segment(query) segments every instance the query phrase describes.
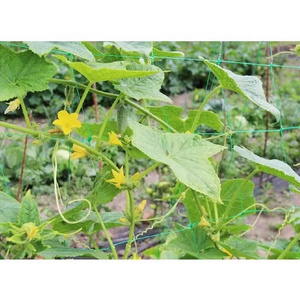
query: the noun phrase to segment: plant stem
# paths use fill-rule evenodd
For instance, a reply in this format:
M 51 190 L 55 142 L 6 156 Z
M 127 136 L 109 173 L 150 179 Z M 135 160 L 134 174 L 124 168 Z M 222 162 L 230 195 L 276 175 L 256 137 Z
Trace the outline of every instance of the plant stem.
M 110 246 L 112 253 L 114 257 L 114 259 L 118 259 L 118 255 L 116 251 L 115 247 L 111 239 L 103 221 L 99 212 L 95 204 L 93 204 L 93 207 L 103 231 Z
M 131 244 L 133 241 L 134 232 L 135 222 L 135 216 L 134 201 L 132 191 L 127 191 L 130 201 L 131 221 L 130 219 L 130 230 L 127 245 L 126 243 L 125 253 L 123 259 L 127 259 L 128 256 L 131 249 Z
M 99 248 L 97 244 L 92 236 L 92 234 L 90 234 L 89 237 L 90 241 L 93 245 L 95 249 L 99 251 Z
M 219 91 L 222 87 L 222 85 L 219 85 L 210 92 L 206 97 L 200 106 L 195 117 L 190 131 L 192 132 L 190 133 L 194 133 L 196 129 L 200 116 L 204 108 L 204 107 L 208 101 L 212 98 L 213 94 L 214 94 Z
M 215 217 L 215 222 L 217 228 L 218 225 L 218 221 L 219 219 L 217 206 L 216 202 L 213 202 L 213 205 Z M 216 241 L 219 241 L 220 239 L 220 232 L 218 231 L 216 235 Z
M 138 180 L 142 179 L 144 177 L 153 170 L 157 168 L 157 167 L 162 163 L 158 162 L 156 163 L 147 169 L 139 175 Z
M 125 147 L 124 145 L 125 155 L 125 176 L 127 182 L 129 179 L 129 157 L 127 144 Z M 126 193 L 126 211 L 129 216 L 130 210 L 130 200 L 129 193 Z
M 27 111 L 22 97 L 19 98 L 22 110 L 25 120 L 26 123 L 28 128 L 31 129 L 31 125 Z
M 114 109 L 119 101 L 122 95 L 121 93 L 115 100 L 112 105 L 108 112 L 107 113 L 103 122 L 100 130 L 99 133 L 97 140 L 97 146 L 99 146 L 101 141 L 102 136 L 108 122 L 108 121 L 110 118 Z
M 222 217 L 222 221 L 220 221 L 215 230 L 218 231 L 219 231 L 222 226 L 226 223 L 226 220 L 231 209 L 241 190 L 246 184 L 249 180 L 250 181 L 253 176 L 259 172 L 259 168 L 257 168 L 252 172 L 251 172 L 241 185 L 238 187 L 236 191 L 232 197 L 225 210 Z
M 41 132 L 27 128 L 19 126 L 5 122 L 0 121 L 0 126 L 3 127 L 19 131 L 24 133 L 29 134 L 35 137 L 36 137 L 40 134 L 43 132 Z
M 192 190 L 195 201 L 198 209 L 201 215 L 202 214 L 204 217 L 205 215 L 205 211 L 204 211 L 202 206 L 200 202 L 197 194 L 196 191 Z
M 289 251 L 297 242 L 300 238 L 300 233 L 298 233 L 285 249 L 278 257 L 277 259 L 283 259 Z
M 156 121 L 160 124 L 170 129 L 171 132 L 177 133 L 177 131 L 171 126 L 162 120 L 158 117 L 153 114 L 149 111 L 145 109 L 139 105 L 130 100 L 126 98 L 125 97 L 124 101 L 133 107 L 140 111 L 144 114 L 150 117 Z
M 87 87 L 87 86 L 73 81 L 58 79 L 53 78 L 49 80 L 49 81 L 56 84 L 60 84 L 75 87 L 77 87 L 81 89 L 86 89 Z M 111 93 L 105 92 L 92 88 L 91 87 L 90 91 L 96 94 L 106 97 L 113 98 L 117 98 L 118 96 L 117 94 L 113 94 Z
M 80 111 L 82 107 L 88 93 L 91 88 L 91 87 L 93 83 L 91 82 L 90 81 L 86 88 L 81 98 L 77 108 L 75 112 L 75 113 L 79 114 Z
M 86 149 L 88 152 L 93 154 L 101 158 L 116 171 L 120 172 L 119 171 L 119 168 L 109 159 L 103 154 L 100 152 L 89 146 L 74 139 L 69 136 L 57 135 L 54 137 L 60 139 L 65 139 L 73 143 Z M 54 136 L 50 134 L 22 127 L 8 123 L 0 121 L 0 126 L 3 127 L 8 128 L 32 135 L 34 137 L 38 137 L 41 135 L 50 139 L 52 139 Z

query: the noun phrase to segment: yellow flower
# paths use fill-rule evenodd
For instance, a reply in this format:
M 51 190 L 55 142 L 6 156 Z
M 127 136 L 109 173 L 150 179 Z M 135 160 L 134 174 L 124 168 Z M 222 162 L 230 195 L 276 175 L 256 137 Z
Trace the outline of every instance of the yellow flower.
M 115 132 L 109 132 L 109 140 L 108 144 L 111 145 L 118 145 L 122 146 L 122 144 L 117 135 Z
M 191 134 L 191 132 L 192 131 L 188 130 L 184 133 L 189 134 Z
M 206 220 L 204 216 L 201 217 L 201 222 L 198 224 L 201 226 L 210 226 L 210 223 Z
M 69 114 L 67 111 L 63 110 L 62 110 L 58 112 L 58 119 L 54 120 L 52 124 L 57 125 L 61 128 L 64 134 L 67 135 L 72 132 L 72 128 L 79 128 L 81 127 L 81 123 L 78 119 L 78 115 L 77 113 L 73 113 Z
M 88 155 L 89 152 L 86 149 L 75 144 L 73 144 L 73 150 L 76 151 L 72 153 L 70 157 L 71 159 L 72 160 L 82 158 Z
M 127 219 L 125 218 L 120 218 L 119 221 L 123 223 L 127 223 Z
M 121 184 L 125 184 L 126 182 L 125 176 L 124 175 L 123 166 L 121 167 L 119 172 L 117 172 L 114 170 L 112 170 L 112 172 L 114 176 L 115 177 L 109 180 L 106 180 L 106 182 L 109 182 L 113 184 L 118 188 L 121 189 Z
M 9 102 L 8 106 L 5 111 L 4 114 L 7 114 L 8 112 L 12 112 L 19 108 L 19 107 L 21 103 L 19 99 L 15 99 L 15 100 Z
M 147 201 L 148 200 L 142 200 L 142 202 L 136 207 L 135 212 L 137 214 L 143 212 L 144 209 L 146 205 Z

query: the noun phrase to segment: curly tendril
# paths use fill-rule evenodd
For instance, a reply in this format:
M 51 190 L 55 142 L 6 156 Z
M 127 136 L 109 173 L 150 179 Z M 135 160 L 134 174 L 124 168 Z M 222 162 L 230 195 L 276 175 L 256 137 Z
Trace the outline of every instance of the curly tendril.
M 53 151 L 52 158 L 53 173 L 54 185 L 54 190 L 56 202 L 59 214 L 63 220 L 64 221 L 69 224 L 75 224 L 79 223 L 83 221 L 88 217 L 91 212 L 92 209 L 91 204 L 89 200 L 84 198 L 80 199 L 76 199 L 69 201 L 68 200 L 68 204 L 83 201 L 88 203 L 88 211 L 86 215 L 82 218 L 79 220 L 75 221 L 71 221 L 65 218 L 61 210 L 60 205 L 64 206 L 61 195 L 58 183 L 57 182 L 57 153 L 59 144 L 59 140 L 57 140 Z

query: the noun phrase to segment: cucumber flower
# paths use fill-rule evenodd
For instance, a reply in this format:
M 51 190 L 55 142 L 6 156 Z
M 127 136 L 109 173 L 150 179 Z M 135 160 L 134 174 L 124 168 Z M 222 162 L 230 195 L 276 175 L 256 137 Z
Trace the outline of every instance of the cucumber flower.
M 8 112 L 12 112 L 18 109 L 21 103 L 19 99 L 15 99 L 15 100 L 9 102 L 8 106 L 5 111 L 4 114 L 7 114 Z
M 73 148 L 74 152 L 70 155 L 71 160 L 82 158 L 88 155 L 89 152 L 84 148 L 75 144 L 73 144 Z
M 73 128 L 79 128 L 81 127 L 81 123 L 78 119 L 78 115 L 77 113 L 73 113 L 69 114 L 67 111 L 63 110 L 62 110 L 58 112 L 58 119 L 54 120 L 52 124 L 59 126 L 62 130 L 65 135 L 66 135 L 70 134 Z
M 113 132 L 109 132 L 109 140 L 108 144 L 111 145 L 118 145 L 122 146 L 122 144 L 118 137 L 116 133 L 112 131 Z
M 124 175 L 123 166 L 121 167 L 119 172 L 117 172 L 114 170 L 112 170 L 112 171 L 114 178 L 107 180 L 106 181 L 111 183 L 115 185 L 117 188 L 121 189 L 121 184 L 125 184 L 126 183 L 126 179 Z

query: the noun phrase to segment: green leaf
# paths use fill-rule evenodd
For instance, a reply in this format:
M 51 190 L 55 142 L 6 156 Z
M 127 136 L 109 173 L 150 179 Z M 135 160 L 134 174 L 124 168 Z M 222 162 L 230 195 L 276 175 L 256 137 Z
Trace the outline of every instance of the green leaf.
M 231 209 L 229 213 L 229 217 L 231 216 L 235 216 L 243 212 L 243 215 L 255 214 L 255 199 L 253 194 L 255 186 L 251 181 L 248 181 L 240 190 L 236 199 L 233 204 Z M 231 179 L 233 180 L 228 180 L 221 184 L 221 199 L 224 205 L 217 204 L 218 212 L 219 216 L 223 215 L 227 206 L 235 193 L 239 187 L 246 179 Z M 246 211 L 243 211 L 251 206 L 253 206 Z M 213 207 L 210 208 L 213 209 Z
M 80 62 L 71 62 L 67 60 L 64 56 L 57 55 L 56 57 L 80 73 L 87 78 L 90 82 L 111 81 L 127 78 L 141 77 L 148 76 L 155 74 L 159 72 L 158 70 L 149 71 L 147 70 L 127 69 L 131 66 L 129 62 L 122 62 L 100 63 L 95 62 L 87 64 Z
M 24 97 L 29 92 L 43 91 L 49 88 L 48 81 L 56 74 L 56 67 L 52 64 L 47 62 L 42 58 L 30 51 L 28 51 L 17 53 L 8 49 L 1 45 L 0 46 L 0 101 L 5 101 L 17 97 Z
M 74 55 L 83 58 L 87 60 L 94 60 L 94 57 L 92 53 L 80 42 L 64 42 L 60 41 L 56 42 L 34 42 L 30 41 L 32 42 L 25 42 L 29 47 L 30 50 L 40 56 L 42 56 L 49 53 L 50 51 L 54 49 L 58 49 Z
M 171 99 L 160 92 L 161 87 L 163 83 L 164 78 L 164 74 L 161 69 L 155 66 L 151 65 L 142 65 L 133 63 L 126 69 L 130 70 L 151 71 L 156 72 L 156 74 L 151 76 L 140 78 L 132 78 L 122 79 L 115 83 L 114 84 L 114 88 L 118 90 L 128 96 L 138 100 L 144 99 L 162 101 L 172 103 Z
M 86 138 L 88 138 L 92 136 L 98 136 L 101 128 L 102 127 L 102 123 L 100 124 L 94 123 L 90 124 L 90 123 L 83 122 L 81 127 L 80 128 L 76 130 L 76 133 Z M 103 141 L 107 141 L 109 140 L 109 136 L 108 133 L 112 131 L 116 133 L 117 132 L 118 132 L 117 122 L 115 121 L 108 121 L 103 133 L 102 138 Z
M 166 51 L 160 50 L 156 48 L 153 48 L 153 52 L 154 56 L 158 56 L 158 58 L 160 57 L 164 58 L 179 57 L 183 57 L 186 55 L 182 52 L 178 51 Z
M 282 239 L 278 239 L 276 243 L 276 248 L 270 248 L 271 244 L 274 244 L 272 243 L 271 242 L 269 246 L 266 242 L 266 244 L 258 244 L 258 247 L 260 247 L 265 250 L 270 251 L 268 258 L 271 259 L 277 259 L 280 255 L 285 249 L 289 244 L 291 242 L 288 240 Z M 283 259 L 300 259 L 300 256 L 299 249 L 298 245 L 294 245 L 291 250 L 287 252 Z M 270 255 L 272 252 L 273 254 L 274 255 Z
M 46 259 L 62 258 L 66 258 L 71 257 L 69 258 L 84 257 L 91 257 L 99 259 L 108 259 L 108 254 L 102 251 L 98 251 L 90 249 L 71 248 L 67 247 L 52 247 L 50 248 L 42 251 L 38 253 L 38 254 Z
M 218 244 L 227 250 L 234 256 L 240 258 L 252 259 L 256 259 L 260 257 L 258 255 L 256 252 L 257 248 L 257 244 L 253 241 L 240 238 L 236 236 L 230 236 L 229 238 L 221 242 L 218 242 Z
M 109 166 L 105 166 L 97 175 L 94 186 L 92 190 L 88 195 L 87 198 L 89 201 L 97 206 L 101 204 L 104 204 L 109 202 L 113 200 L 115 196 L 116 196 L 123 191 L 112 184 L 106 181 L 112 178 L 112 168 Z
M 192 228 L 186 228 L 178 224 L 177 226 L 179 231 L 176 238 L 171 240 L 168 245 L 180 249 L 186 253 L 201 259 L 202 252 L 209 248 L 213 248 L 214 244 L 210 238 L 209 239 L 204 229 L 199 226 L 195 226 Z
M 13 223 L 18 221 L 18 215 L 20 207 L 21 206 L 19 202 L 12 197 L 5 193 L 0 191 L 0 223 L 12 222 Z
M 149 111 L 173 127 L 176 131 L 181 132 L 186 132 L 190 130 L 192 126 L 194 120 L 198 110 L 193 110 L 189 111 L 188 117 L 184 119 L 181 117 L 183 110 L 181 107 L 174 106 L 170 106 L 166 105 L 167 106 L 153 107 L 148 107 Z M 200 116 L 197 126 L 203 124 L 208 126 L 214 129 L 219 132 L 223 129 L 224 125 L 219 119 L 218 115 L 212 112 L 208 111 L 203 111 Z M 167 127 L 162 126 L 166 131 Z
M 38 205 L 32 196 L 30 190 L 28 190 L 28 191 L 22 200 L 20 210 L 19 209 L 18 221 L 19 225 L 23 225 L 23 224 L 31 222 L 36 224 L 37 225 L 41 224 L 40 223 L 40 218 L 38 209 Z
M 104 42 L 104 47 L 108 48 L 113 46 L 114 47 L 118 50 L 121 55 L 134 55 L 141 54 L 139 55 L 149 56 L 152 50 L 152 43 L 150 42 L 143 42 L 139 41 L 129 42 L 121 42 L 117 41 L 119 42 Z
M 226 148 L 225 147 L 213 144 L 207 141 L 203 140 L 197 135 L 193 134 L 175 133 L 163 133 L 155 128 L 141 125 L 136 122 L 131 122 L 130 126 L 134 132 L 132 140 L 132 144 L 155 161 L 161 162 L 167 165 L 171 168 L 178 180 L 187 186 L 213 199 L 213 201 L 220 201 L 220 181 L 211 164 L 209 158 Z
M 23 157 L 24 149 L 23 149 L 18 145 L 11 145 L 10 147 L 6 147 L 4 150 L 4 155 L 5 161 L 8 167 L 11 169 L 21 165 Z
M 238 234 L 242 232 L 247 231 L 253 228 L 251 227 L 253 226 L 245 224 L 243 225 L 230 225 L 225 227 L 224 229 L 230 233 L 233 234 Z
M 189 189 L 186 193 L 185 196 L 185 197 L 182 201 L 186 209 L 189 222 L 192 224 L 198 222 L 200 222 L 202 214 L 197 205 L 196 202 L 193 191 Z M 197 192 L 197 196 L 202 199 L 201 203 L 202 202 L 203 203 L 204 198 L 200 193 L 200 196 Z
M 205 59 L 198 57 L 208 66 L 219 81 L 223 88 L 228 89 L 237 93 L 243 96 L 255 104 L 259 106 L 274 115 L 278 122 L 280 115 L 280 111 L 266 100 L 263 88 L 262 83 L 258 77 L 252 76 L 246 76 L 238 75 L 229 70 L 224 69 L 217 65 L 212 63 Z
M 283 179 L 299 188 L 300 186 L 300 177 L 293 170 L 290 166 L 283 162 L 279 160 L 273 159 L 271 160 L 259 157 L 252 152 L 246 149 L 247 148 L 242 148 L 238 146 L 234 146 L 234 150 L 240 155 L 245 158 L 255 163 L 258 167 L 260 171 L 276 176 Z

